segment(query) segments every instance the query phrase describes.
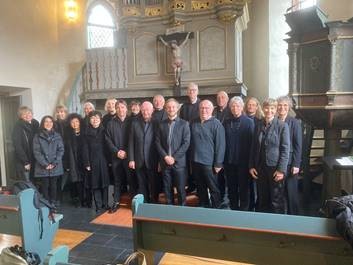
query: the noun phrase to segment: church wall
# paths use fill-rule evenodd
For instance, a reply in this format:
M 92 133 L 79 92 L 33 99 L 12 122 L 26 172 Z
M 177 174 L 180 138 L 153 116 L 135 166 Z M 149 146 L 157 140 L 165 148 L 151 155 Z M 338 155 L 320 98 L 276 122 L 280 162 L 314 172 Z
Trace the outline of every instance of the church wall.
M 40 118 L 45 114 L 51 114 L 59 98 L 64 98 L 70 89 L 75 76 L 84 61 L 85 39 L 84 17 L 83 19 L 85 0 L 79 0 L 79 20 L 73 23 L 68 23 L 64 15 L 64 1 L 54 0 L 30 0 L 24 1 L 2 0 L 0 4 L 0 86 L 18 87 L 25 88 L 24 92 L 19 93 L 22 97 L 22 103 L 32 107 L 36 118 Z
M 341 20 L 345 20 L 349 19 L 353 17 L 353 1 L 351 0 L 338 0 L 340 1 L 334 0 L 318 0 L 318 5 L 323 12 L 328 15 L 328 20 L 330 21 Z

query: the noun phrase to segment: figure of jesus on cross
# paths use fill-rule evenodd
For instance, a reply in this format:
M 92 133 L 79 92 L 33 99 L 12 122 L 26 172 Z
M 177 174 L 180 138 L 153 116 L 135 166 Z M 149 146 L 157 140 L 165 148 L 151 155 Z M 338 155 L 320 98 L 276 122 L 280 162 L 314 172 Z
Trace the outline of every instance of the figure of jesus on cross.
M 166 46 L 171 48 L 172 54 L 172 62 L 171 64 L 174 71 L 175 85 L 178 86 L 180 85 L 180 81 L 182 68 L 183 63 L 181 53 L 182 55 L 182 49 L 187 42 L 191 33 L 192 32 L 188 32 L 186 35 L 185 39 L 183 41 L 180 45 L 178 45 L 178 41 L 175 39 L 169 40 L 171 41 L 167 41 L 161 36 L 159 36 L 159 40 Z

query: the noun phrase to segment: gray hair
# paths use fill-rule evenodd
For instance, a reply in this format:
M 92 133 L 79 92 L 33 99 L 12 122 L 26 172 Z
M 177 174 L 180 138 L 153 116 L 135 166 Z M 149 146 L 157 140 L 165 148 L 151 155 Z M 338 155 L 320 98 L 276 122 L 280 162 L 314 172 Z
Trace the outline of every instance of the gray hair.
M 198 90 L 198 85 L 196 83 L 192 82 L 191 83 L 190 82 L 187 88 L 187 89 L 191 89 L 192 87 L 196 88 L 197 92 Z
M 85 106 L 90 106 L 94 111 L 95 109 L 95 107 L 93 103 L 88 101 L 83 104 L 83 108 L 87 107 Z
M 291 98 L 288 96 L 281 96 L 277 98 L 277 102 L 279 103 L 284 102 L 286 102 L 290 108 L 292 108 L 292 104 L 293 106 Z
M 235 103 L 237 103 L 243 107 L 244 107 L 244 103 L 243 99 L 239 96 L 235 96 L 231 98 L 229 103 L 229 107 L 230 106 Z

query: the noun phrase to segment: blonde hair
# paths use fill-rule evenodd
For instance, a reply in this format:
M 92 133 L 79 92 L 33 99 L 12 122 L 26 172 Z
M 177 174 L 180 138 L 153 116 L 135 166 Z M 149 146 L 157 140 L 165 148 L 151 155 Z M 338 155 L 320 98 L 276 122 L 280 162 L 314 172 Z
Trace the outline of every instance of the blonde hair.
M 257 105 L 257 109 L 255 115 L 256 118 L 258 119 L 262 119 L 264 116 L 261 105 L 258 99 L 254 97 L 250 97 L 246 99 L 245 104 L 245 111 L 248 115 L 247 110 L 247 106 L 250 100 L 255 101 L 256 105 Z
M 114 103 L 114 107 L 116 105 L 117 99 L 112 97 L 111 98 L 107 98 L 106 102 L 105 103 L 104 109 L 107 113 L 108 112 L 107 107 L 109 101 L 113 101 Z

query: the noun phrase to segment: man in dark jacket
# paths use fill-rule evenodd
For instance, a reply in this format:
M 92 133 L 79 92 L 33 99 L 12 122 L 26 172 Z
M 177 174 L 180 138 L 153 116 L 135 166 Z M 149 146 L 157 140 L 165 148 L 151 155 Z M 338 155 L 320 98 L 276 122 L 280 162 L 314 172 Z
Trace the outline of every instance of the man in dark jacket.
M 190 83 L 188 86 L 187 90 L 188 102 L 184 103 L 180 109 L 180 118 L 187 121 L 191 124 L 191 122 L 199 117 L 199 108 L 200 100 L 198 97 L 198 85 L 194 83 Z M 187 182 L 188 187 L 187 192 L 191 192 L 195 190 L 195 184 L 194 175 L 192 171 L 190 153 L 190 149 L 187 154 L 188 168 L 188 177 L 189 177 Z
M 179 107 L 179 103 L 175 99 L 171 98 L 166 102 L 166 111 L 168 115 L 168 119 L 161 122 L 157 131 L 156 138 L 156 144 L 160 157 L 160 163 L 163 174 L 164 191 L 167 199 L 167 204 L 173 204 L 174 200 L 173 187 L 176 186 L 178 194 L 178 205 L 185 205 L 186 201 L 186 195 L 185 188 L 187 176 L 186 171 L 186 153 L 190 144 L 190 128 L 188 122 L 177 117 Z
M 15 159 L 16 171 L 17 179 L 29 181 L 33 177 L 34 171 L 34 164 L 35 160 L 33 154 L 33 137 L 37 132 L 39 128 L 39 122 L 33 118 L 32 110 L 25 106 L 23 106 L 18 109 L 18 115 L 19 119 L 15 125 L 13 131 L 12 138 L 14 147 Z
M 129 166 L 131 169 L 135 169 L 138 181 L 138 192 L 144 195 L 146 202 L 158 203 L 158 190 L 156 178 L 158 162 L 158 158 L 155 143 L 155 134 L 158 124 L 152 120 L 153 106 L 151 102 L 146 101 L 141 104 L 141 112 L 142 116 L 132 122 L 129 138 L 128 154 Z
M 249 165 L 250 148 L 254 130 L 254 124 L 253 120 L 247 117 L 243 112 L 244 103 L 241 97 L 232 97 L 229 105 L 232 114 L 232 118 L 227 119 L 224 124 L 226 139 L 226 149 L 224 162 L 228 188 L 228 196 L 230 204 L 230 208 L 233 210 L 248 210 L 249 204 L 249 194 L 250 184 L 249 186 L 250 179 L 248 163 Z
M 273 99 L 268 99 L 263 102 L 264 121 L 256 124 L 254 135 L 251 147 L 249 166 L 251 176 L 257 180 L 259 200 L 258 201 L 258 210 L 263 212 L 286 213 L 286 204 L 284 182 L 284 178 L 287 171 L 290 147 L 289 130 L 287 124 L 281 121 L 276 117 L 277 105 L 277 101 Z
M 167 114 L 164 109 L 165 101 L 164 97 L 161 95 L 156 95 L 153 97 L 153 101 L 154 111 L 152 115 L 152 119 L 156 120 L 159 124 L 162 121 L 167 119 Z
M 200 117 L 191 123 L 191 157 L 193 173 L 196 179 L 197 191 L 199 197 L 200 205 L 203 207 L 209 207 L 208 190 L 209 190 L 211 196 L 212 206 L 214 208 L 219 208 L 221 203 L 221 199 L 217 181 L 217 173 L 222 170 L 225 150 L 225 134 L 223 126 L 217 119 L 212 116 L 213 104 L 208 100 L 204 100 L 200 102 L 199 110 L 200 108 Z
M 213 115 L 216 118 L 224 125 L 224 122 L 232 116 L 229 109 L 228 104 L 229 99 L 228 94 L 224 91 L 219 91 L 217 94 L 217 99 L 216 97 L 217 102 L 217 106 L 214 108 Z M 226 181 L 225 170 L 223 169 L 217 174 L 218 180 L 218 185 L 220 190 L 222 201 L 222 207 L 225 208 L 227 207 L 225 198 L 226 188 Z
M 289 157 L 288 168 L 285 181 L 286 187 L 286 195 L 288 206 L 288 213 L 290 214 L 297 215 L 299 212 L 298 184 L 298 175 L 300 168 L 302 152 L 302 129 L 300 121 L 293 117 L 287 116 L 292 106 L 290 98 L 287 96 L 277 98 L 278 104 L 278 118 L 288 124 L 289 129 L 290 141 L 290 150 Z
M 123 100 L 118 100 L 116 103 L 116 116 L 107 124 L 105 137 L 107 145 L 109 149 L 112 163 L 112 168 L 114 179 L 114 202 L 109 212 L 111 213 L 116 212 L 119 206 L 120 200 L 121 186 L 124 180 L 127 179 L 129 183 L 130 192 L 133 196 L 136 192 L 136 183 L 131 181 L 129 174 L 129 171 L 127 157 L 128 141 L 129 135 L 130 121 L 127 115 L 127 103 Z

